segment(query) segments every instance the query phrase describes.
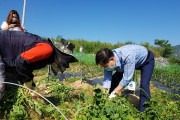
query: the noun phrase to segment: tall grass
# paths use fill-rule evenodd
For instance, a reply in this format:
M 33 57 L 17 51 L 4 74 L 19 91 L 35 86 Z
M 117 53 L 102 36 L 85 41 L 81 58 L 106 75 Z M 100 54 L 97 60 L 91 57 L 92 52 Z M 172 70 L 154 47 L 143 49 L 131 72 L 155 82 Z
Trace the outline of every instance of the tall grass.
M 85 53 L 89 53 L 94 54 L 98 51 L 103 48 L 108 48 L 112 50 L 113 49 L 119 48 L 120 47 L 124 45 L 131 44 L 136 44 L 130 41 L 128 41 L 124 43 L 119 43 L 119 42 L 115 44 L 107 43 L 108 42 L 92 41 L 88 41 L 81 39 L 83 40 L 79 39 L 74 39 L 76 40 L 68 40 L 71 42 L 76 46 L 74 51 L 79 52 L 80 45 L 81 46 L 83 46 L 83 52 Z M 159 47 L 153 46 L 146 42 L 144 43 L 139 44 L 141 45 L 152 51 L 154 53 L 155 57 L 160 57 L 160 52 L 161 48 Z

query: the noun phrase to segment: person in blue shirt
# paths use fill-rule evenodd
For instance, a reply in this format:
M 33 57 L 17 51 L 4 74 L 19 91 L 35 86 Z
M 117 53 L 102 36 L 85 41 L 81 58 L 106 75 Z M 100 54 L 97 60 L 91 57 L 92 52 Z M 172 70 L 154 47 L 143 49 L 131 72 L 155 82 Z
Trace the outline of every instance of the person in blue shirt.
M 150 101 L 150 80 L 151 80 L 154 68 L 154 54 L 143 46 L 139 45 L 129 44 L 131 45 L 125 45 L 116 49 L 112 50 L 108 49 L 109 48 L 104 48 L 97 52 L 95 60 L 97 65 L 99 64 L 100 66 L 104 68 L 104 76 L 103 87 L 108 89 L 110 96 L 115 96 L 115 94 L 120 94 L 123 90 L 130 82 L 132 78 L 135 71 L 136 70 L 140 70 L 141 72 L 140 90 L 139 111 L 142 112 L 147 108 L 147 105 L 143 104 L 147 101 Z

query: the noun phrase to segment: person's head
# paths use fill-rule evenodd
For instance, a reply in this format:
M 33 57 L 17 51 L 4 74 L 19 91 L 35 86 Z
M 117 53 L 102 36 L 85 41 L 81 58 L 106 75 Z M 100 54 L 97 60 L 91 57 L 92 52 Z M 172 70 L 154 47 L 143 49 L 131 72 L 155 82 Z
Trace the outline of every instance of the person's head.
M 103 48 L 103 49 L 97 52 L 96 55 L 96 59 L 95 57 L 97 66 L 98 64 L 102 67 L 107 68 L 114 67 L 116 63 L 116 61 L 113 53 L 110 49 L 106 48 Z
M 20 18 L 18 12 L 15 10 L 11 10 L 8 15 L 6 22 L 9 24 L 20 24 Z

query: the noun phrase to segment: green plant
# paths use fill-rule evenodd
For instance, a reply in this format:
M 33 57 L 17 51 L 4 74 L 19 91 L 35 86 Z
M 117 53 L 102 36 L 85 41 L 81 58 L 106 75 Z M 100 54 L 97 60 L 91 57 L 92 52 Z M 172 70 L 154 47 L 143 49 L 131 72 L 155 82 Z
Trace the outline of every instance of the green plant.
M 150 120 L 154 119 L 154 120 L 158 119 L 157 120 L 161 119 L 172 120 L 172 119 L 175 120 L 180 118 L 180 107 L 179 109 L 180 104 L 179 99 L 180 101 L 180 96 L 171 94 L 169 93 L 165 93 L 159 92 L 153 96 L 152 97 L 150 102 L 145 104 L 148 104 L 149 106 L 144 112 L 140 114 L 142 120 L 143 119 Z M 177 99 L 177 101 L 173 101 L 170 99 L 172 99 L 175 98 Z
M 94 90 L 95 94 L 93 98 L 93 102 L 87 106 L 82 109 L 76 117 L 77 117 L 77 119 L 95 119 L 112 120 L 126 119 L 125 120 L 131 119 L 138 118 L 137 111 L 124 97 L 120 96 L 119 96 L 112 100 L 109 100 L 107 95 L 103 93 L 102 92 L 99 88 L 95 88 Z
M 156 45 L 160 46 L 161 48 L 161 56 L 166 58 L 170 56 L 171 55 L 173 51 L 173 46 L 172 48 L 171 44 L 167 43 L 170 41 L 166 40 L 160 40 L 156 39 L 154 43 Z
M 153 76 L 153 80 L 158 81 L 171 88 L 177 91 L 179 91 L 180 89 L 180 66 L 175 64 L 171 64 L 169 65 L 168 65 L 164 67 L 160 67 L 156 65 L 154 71 Z
M 117 120 L 121 119 L 126 120 L 136 120 L 143 119 L 147 120 L 158 119 L 175 120 L 180 118 L 180 95 L 176 94 L 170 94 L 166 92 L 161 91 L 154 87 L 151 96 L 151 101 L 147 103 L 149 107 L 143 112 L 139 113 L 136 107 L 132 105 L 132 103 L 122 95 L 120 95 L 113 99 L 109 101 L 108 95 L 103 93 L 98 86 L 94 86 L 94 91 L 88 88 L 88 89 L 79 88 L 78 86 L 70 87 L 73 81 L 79 80 L 80 76 L 76 77 L 68 78 L 65 82 L 59 81 L 58 76 L 56 78 L 52 77 L 48 80 L 46 77 L 47 68 L 44 68 L 38 71 L 35 71 L 35 76 L 37 77 L 41 76 L 40 80 L 35 80 L 37 86 L 36 91 L 46 97 L 50 101 L 58 108 L 62 111 L 62 112 L 68 119 L 77 120 L 97 119 L 110 120 Z M 16 120 L 23 119 L 31 119 L 35 120 L 38 119 L 47 120 L 45 119 L 59 120 L 64 119 L 62 115 L 51 105 L 46 102 L 37 101 L 35 105 L 33 98 L 30 96 L 25 95 L 22 88 L 10 87 L 6 87 L 5 95 L 0 103 L 0 119 L 12 119 Z M 176 90 L 179 90 L 179 86 L 180 79 L 179 66 L 176 64 L 171 64 L 164 67 L 160 67 L 156 65 L 153 75 L 153 79 L 157 80 L 170 87 Z M 92 64 L 88 64 L 83 63 L 81 67 L 83 68 L 84 75 L 87 79 L 95 77 L 103 76 L 103 69 L 99 66 Z M 79 63 L 75 63 L 65 72 L 80 72 L 80 68 Z M 136 76 L 134 76 L 135 79 L 140 77 L 140 72 L 138 71 Z M 70 80 L 72 82 L 66 82 Z M 86 61 L 86 59 L 83 60 Z
M 173 56 L 169 58 L 168 62 L 172 64 L 175 64 L 180 65 L 180 59 L 175 57 L 176 56 Z

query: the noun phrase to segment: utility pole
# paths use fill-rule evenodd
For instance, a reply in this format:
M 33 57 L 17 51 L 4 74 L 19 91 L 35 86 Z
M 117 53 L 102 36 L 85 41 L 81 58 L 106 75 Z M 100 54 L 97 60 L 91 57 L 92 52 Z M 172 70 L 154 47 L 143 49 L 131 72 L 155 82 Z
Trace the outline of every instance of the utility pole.
M 83 46 L 80 46 L 79 50 L 80 54 L 80 65 L 81 77 L 81 84 L 83 81 L 83 71 L 82 62 L 82 58 Z
M 22 19 L 22 26 L 24 29 L 24 22 L 25 18 L 26 6 L 26 0 L 24 0 L 23 12 Z

